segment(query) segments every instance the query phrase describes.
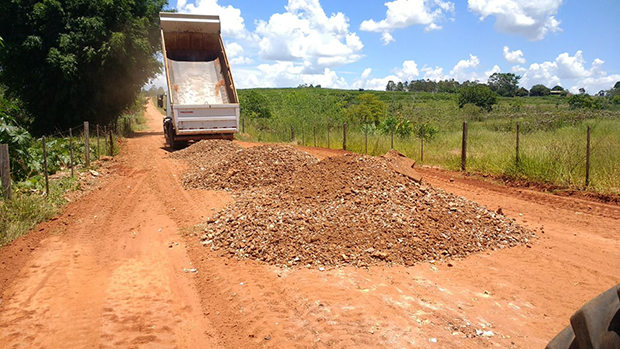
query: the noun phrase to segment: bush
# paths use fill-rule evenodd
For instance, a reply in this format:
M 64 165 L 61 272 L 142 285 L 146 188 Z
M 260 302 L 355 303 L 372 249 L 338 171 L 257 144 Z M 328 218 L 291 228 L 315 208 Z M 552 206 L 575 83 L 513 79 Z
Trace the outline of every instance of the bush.
M 539 85 L 534 85 L 530 90 L 530 96 L 545 96 L 550 95 L 550 90 L 545 86 L 541 84 L 537 84 Z
M 526 89 L 522 87 L 517 90 L 516 95 L 518 97 L 524 97 L 529 96 L 529 91 Z
M 476 85 L 472 86 L 463 87 L 459 93 L 458 98 L 458 102 L 459 108 L 464 108 L 462 107 L 469 103 L 475 105 L 488 111 L 491 111 L 494 104 L 497 104 L 497 96 L 488 86 L 484 85 Z
M 262 93 L 254 91 L 249 91 L 245 94 L 240 94 L 240 108 L 243 115 L 252 119 L 257 118 L 271 118 L 272 116 L 271 106 L 269 101 Z
M 438 128 L 435 126 L 428 123 L 422 123 L 421 125 L 420 123 L 416 130 L 418 135 L 423 135 L 426 140 L 434 139 L 436 135 L 438 132 Z
M 382 121 L 380 125 L 380 129 L 383 134 L 390 134 L 393 129 L 395 135 L 402 137 L 409 135 L 413 132 L 413 127 L 412 123 L 408 120 L 400 118 L 400 119 L 394 116 L 390 116 Z
M 598 98 L 596 99 L 591 96 L 583 94 L 578 95 L 574 95 L 568 98 L 568 103 L 571 109 L 593 109 L 595 110 L 602 109 L 601 101 Z

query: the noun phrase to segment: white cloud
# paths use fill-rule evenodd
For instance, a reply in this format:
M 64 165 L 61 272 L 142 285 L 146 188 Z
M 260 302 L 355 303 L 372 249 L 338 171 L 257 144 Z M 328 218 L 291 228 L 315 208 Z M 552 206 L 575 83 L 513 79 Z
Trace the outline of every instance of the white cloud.
M 384 32 L 382 35 L 381 39 L 383 43 L 383 45 L 387 45 L 391 42 L 395 41 L 395 40 L 391 34 L 387 32 Z
M 508 63 L 515 64 L 522 64 L 526 63 L 526 61 L 521 50 L 510 51 L 509 47 L 505 45 L 503 49 L 504 57 Z
M 376 78 L 360 81 L 356 81 L 353 85 L 354 88 L 363 88 L 367 90 L 373 90 L 384 91 L 387 85 L 390 80 L 396 82 L 400 81 L 398 77 L 393 75 L 391 75 L 381 78 Z
M 179 0 L 177 3 L 177 8 L 179 12 L 184 13 L 218 15 L 220 16 L 222 35 L 226 37 L 235 38 L 249 38 L 251 35 L 245 27 L 244 19 L 241 15 L 241 10 L 230 5 L 226 6 L 221 6 L 218 4 L 218 0 L 196 0 L 196 4 L 187 4 L 187 0 Z
M 316 85 L 321 85 L 322 87 L 337 88 L 348 88 L 348 84 L 344 78 L 338 76 L 336 72 L 326 67 L 321 73 L 308 74 L 303 72 L 306 70 L 303 64 L 299 64 L 283 61 L 272 64 L 260 64 L 255 71 L 248 75 L 255 77 L 254 83 L 260 81 L 260 87 L 294 87 L 304 83 Z M 244 87 L 252 87 L 245 84 L 253 81 L 245 79 L 242 83 Z
M 580 87 L 584 87 L 590 93 L 595 93 L 599 91 L 611 88 L 616 81 L 620 80 L 620 74 L 608 75 L 603 69 L 604 61 L 597 58 L 592 61 L 590 68 L 586 68 L 586 62 L 581 51 L 577 51 L 573 57 L 568 53 L 561 53 L 552 61 L 547 61 L 540 63 L 533 63 L 527 68 L 518 65 L 513 67 L 511 71 L 523 75 L 520 84 L 528 89 L 537 84 L 542 84 L 550 88 L 556 85 L 569 86 L 571 91 L 576 93 Z
M 427 32 L 433 31 L 435 30 L 439 30 L 443 29 L 443 27 L 435 24 L 436 23 L 429 23 L 431 24 L 427 25 L 424 31 Z
M 424 66 L 421 70 L 424 74 L 424 79 L 432 80 L 434 81 L 438 81 L 448 79 L 448 77 L 444 75 L 443 74 L 443 68 L 439 67 L 432 68 L 430 67 Z
M 498 65 L 494 65 L 494 66 L 491 70 L 487 71 L 485 71 L 486 80 L 488 81 L 488 78 L 495 73 L 500 73 L 501 71 L 500 67 Z
M 419 76 L 419 71 L 416 62 L 412 60 L 408 60 L 403 62 L 402 68 L 393 69 L 399 81 L 408 81 L 414 79 Z
M 562 4 L 564 0 L 468 0 L 468 6 L 470 11 L 480 15 L 480 20 L 484 20 L 487 16 L 496 16 L 495 28 L 501 32 L 521 35 L 533 41 L 542 40 L 547 34 L 561 31 L 560 24 L 561 22 L 555 18 L 559 8 Z
M 250 64 L 254 61 L 248 57 L 243 56 L 244 49 L 241 45 L 235 42 L 230 43 L 225 43 L 227 55 L 229 59 L 230 64 L 234 66 L 237 65 L 241 65 Z
M 364 70 L 361 76 L 362 79 L 365 79 L 369 77 L 372 71 L 372 69 L 370 68 L 368 68 Z
M 415 25 L 426 25 L 425 32 L 442 29 L 443 28 L 435 23 L 442 20 L 446 13 L 454 13 L 455 10 L 454 3 L 440 0 L 396 0 L 384 3 L 387 8 L 386 14 L 386 18 L 377 22 L 372 19 L 363 21 L 360 26 L 360 30 L 364 31 L 377 32 L 382 33 L 382 40 L 386 45 L 391 41 L 395 41 L 389 33 L 395 30 Z
M 584 61 L 582 51 L 577 51 L 575 56 L 570 56 L 567 52 L 561 54 L 556 58 L 555 63 L 558 73 L 559 77 L 570 79 L 579 78 L 583 78 L 591 76 L 593 72 L 588 70 L 584 67 L 585 59 Z M 597 68 L 601 69 L 600 68 L 600 64 L 597 63 Z
M 470 54 L 470 58 L 467 60 L 460 60 L 454 67 L 450 72 L 451 77 L 458 81 L 463 82 L 467 80 L 473 81 L 480 80 L 479 76 L 474 70 L 480 63 L 478 57 Z
M 265 60 L 278 61 L 301 62 L 305 73 L 312 73 L 323 74 L 325 68 L 329 68 L 354 62 L 361 58 L 362 42 L 356 34 L 349 31 L 349 20 L 344 14 L 339 12 L 328 17 L 325 13 L 318 0 L 289 0 L 286 12 L 273 14 L 267 22 L 262 20 L 257 21 L 256 33 L 260 36 L 259 47 L 259 57 Z

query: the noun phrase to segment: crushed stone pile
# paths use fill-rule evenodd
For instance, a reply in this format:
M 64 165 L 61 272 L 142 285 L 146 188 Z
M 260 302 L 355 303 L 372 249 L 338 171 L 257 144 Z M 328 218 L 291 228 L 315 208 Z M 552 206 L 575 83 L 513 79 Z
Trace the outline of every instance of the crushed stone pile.
M 236 202 L 206 222 L 201 244 L 213 250 L 235 257 L 254 259 L 280 266 L 332 267 L 347 265 L 364 267 L 375 264 L 399 264 L 410 265 L 423 261 L 455 258 L 485 250 L 506 248 L 527 243 L 535 235 L 508 218 L 476 203 L 427 185 L 418 183 L 396 172 L 389 166 L 388 159 L 351 155 L 328 158 L 303 168 L 291 176 L 271 187 L 260 188 L 237 196 Z
M 275 185 L 306 166 L 316 163 L 318 160 L 312 156 L 291 146 L 285 145 L 263 145 L 239 150 L 230 155 L 212 163 L 212 166 L 200 166 L 190 171 L 184 178 L 183 183 L 188 188 L 250 190 L 254 188 Z
M 203 140 L 183 149 L 177 151 L 170 154 L 170 157 L 186 161 L 193 166 L 202 167 L 214 165 L 230 157 L 234 154 L 242 149 L 242 147 L 228 140 L 223 140 L 216 139 L 212 140 Z

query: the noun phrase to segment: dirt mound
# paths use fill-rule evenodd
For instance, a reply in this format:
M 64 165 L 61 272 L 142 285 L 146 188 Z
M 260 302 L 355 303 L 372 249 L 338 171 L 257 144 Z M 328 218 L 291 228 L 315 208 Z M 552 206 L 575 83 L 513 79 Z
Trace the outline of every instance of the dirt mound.
M 459 257 L 475 252 L 527 243 L 533 234 L 511 220 L 476 203 L 417 182 L 394 171 L 386 159 L 355 155 L 347 155 L 326 159 L 313 165 L 307 166 L 276 186 L 253 191 L 239 197 L 235 203 L 208 221 L 202 243 L 213 250 L 221 250 L 236 257 L 255 259 L 278 265 L 297 266 L 334 266 L 347 265 L 364 266 L 380 263 L 397 263 L 409 265 L 422 261 Z
M 221 140 L 216 139 L 212 140 L 203 140 L 181 150 L 175 152 L 170 155 L 173 158 L 183 160 L 188 162 L 192 165 L 201 167 L 210 166 L 224 159 L 228 158 L 237 152 L 242 149 L 242 147 L 228 140 Z
M 289 145 L 263 145 L 239 150 L 215 163 L 211 166 L 202 166 L 194 170 L 184 177 L 184 185 L 191 188 L 216 189 L 250 189 L 277 184 L 301 169 L 319 161 L 314 157 Z

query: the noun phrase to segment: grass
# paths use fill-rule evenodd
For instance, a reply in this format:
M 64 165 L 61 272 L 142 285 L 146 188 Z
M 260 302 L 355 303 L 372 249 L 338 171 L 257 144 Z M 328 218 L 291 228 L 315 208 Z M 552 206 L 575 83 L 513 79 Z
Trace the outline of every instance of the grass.
M 66 202 L 64 195 L 69 191 L 78 190 L 78 184 L 76 180 L 70 177 L 61 178 L 50 182 L 50 194 L 48 198 L 38 193 L 23 193 L 19 191 L 15 191 L 14 196 L 12 200 L 0 200 L 0 246 L 3 246 L 25 234 L 39 223 L 48 220 L 55 216 Z
M 15 185 L 14 196 L 12 200 L 6 200 L 0 199 L 0 246 L 5 245 L 25 234 L 38 224 L 55 216 L 66 203 L 64 196 L 68 192 L 80 189 L 76 179 L 69 176 L 51 180 L 49 197 L 42 196 L 44 182 L 39 165 L 39 173 L 31 173 L 31 176 Z M 62 168 L 66 169 L 70 163 L 69 138 L 56 138 L 47 139 L 48 167 L 51 175 Z M 136 107 L 118 119 L 116 134 L 114 135 L 113 154 L 117 154 L 120 149 L 117 141 L 118 137 L 126 135 L 130 132 L 144 129 L 146 125 L 146 119 L 144 115 L 144 107 Z M 76 134 L 73 139 L 74 161 L 75 166 L 83 169 L 85 147 L 83 134 Z M 90 145 L 91 161 L 96 161 L 97 145 L 96 130 L 91 128 Z M 109 138 L 105 139 L 104 135 L 100 133 L 99 144 L 99 151 L 101 156 L 109 154 L 110 149 Z M 29 150 L 38 161 L 42 161 L 42 145 L 37 140 Z
M 424 164 L 459 171 L 463 120 L 468 122 L 468 134 L 467 171 L 498 175 L 575 189 L 585 189 L 605 194 L 620 194 L 620 110 L 570 110 L 564 98 L 556 96 L 520 98 L 500 98 L 500 102 L 490 114 L 468 105 L 460 110 L 456 104 L 456 95 L 419 93 L 415 95 L 405 92 L 376 92 L 370 92 L 385 104 L 386 113 L 396 113 L 413 124 L 414 128 L 423 123 L 432 125 L 437 131 L 433 138 L 425 140 Z M 245 128 L 245 138 L 261 142 L 291 142 L 291 126 L 295 128 L 295 144 L 314 145 L 314 133 L 316 129 L 316 146 L 342 149 L 342 123 L 348 122 L 347 149 L 360 153 L 365 153 L 365 135 L 360 122 L 347 117 L 345 110 L 348 103 L 355 103 L 356 97 L 365 92 L 318 89 L 255 89 L 267 97 L 272 113 L 271 119 L 251 118 L 243 113 L 243 97 L 248 90 L 239 90 L 242 103 L 242 118 Z M 394 148 L 420 162 L 420 136 L 411 134 L 403 137 L 394 136 Z M 375 130 L 368 135 L 368 154 L 383 155 L 391 146 L 391 136 Z M 591 185 L 585 188 L 586 128 L 591 126 Z M 516 163 L 515 144 L 517 122 L 521 125 L 519 163 Z M 330 124 L 329 146 L 327 142 L 327 128 Z

